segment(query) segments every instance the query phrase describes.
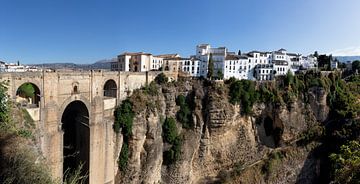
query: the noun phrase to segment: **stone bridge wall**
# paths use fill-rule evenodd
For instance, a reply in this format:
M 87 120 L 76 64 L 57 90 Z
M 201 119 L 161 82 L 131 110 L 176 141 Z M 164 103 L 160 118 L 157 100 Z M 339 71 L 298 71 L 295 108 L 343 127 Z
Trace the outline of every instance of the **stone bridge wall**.
M 61 117 L 67 105 L 76 100 L 82 101 L 86 106 L 89 112 L 90 140 L 90 157 L 89 178 L 90 184 L 107 183 L 113 183 L 117 169 L 115 149 L 115 144 L 116 136 L 112 130 L 114 105 L 119 103 L 132 93 L 133 90 L 139 88 L 152 81 L 160 72 L 137 73 L 131 72 L 114 72 L 98 70 L 94 71 L 48 72 L 35 72 L 13 73 L 0 73 L 0 81 L 5 81 L 8 86 L 8 94 L 11 99 L 16 99 L 16 91 L 23 83 L 33 83 L 40 89 L 40 103 L 39 120 L 36 125 L 41 134 L 41 142 L 42 153 L 46 159 L 52 170 L 54 177 L 62 177 L 63 173 L 63 132 L 61 128 Z M 117 86 L 117 99 L 112 99 L 104 98 L 104 84 L 109 80 L 114 80 Z M 170 73 L 165 74 L 176 80 L 176 76 Z

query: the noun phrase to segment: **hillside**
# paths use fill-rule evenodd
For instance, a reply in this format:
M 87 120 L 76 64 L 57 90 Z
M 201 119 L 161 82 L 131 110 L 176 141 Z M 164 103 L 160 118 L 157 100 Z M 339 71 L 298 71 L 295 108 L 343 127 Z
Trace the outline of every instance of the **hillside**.
M 351 62 L 356 60 L 360 60 L 360 56 L 333 56 L 336 58 L 341 62 L 347 63 L 345 62 Z
M 42 68 L 40 67 L 55 69 L 75 69 L 84 70 L 99 69 L 110 70 L 111 66 L 110 62 L 116 61 L 116 59 L 114 58 L 112 59 L 106 59 L 98 61 L 92 64 L 84 64 L 66 63 L 53 63 L 35 64 L 30 65 L 32 66 L 36 66 Z

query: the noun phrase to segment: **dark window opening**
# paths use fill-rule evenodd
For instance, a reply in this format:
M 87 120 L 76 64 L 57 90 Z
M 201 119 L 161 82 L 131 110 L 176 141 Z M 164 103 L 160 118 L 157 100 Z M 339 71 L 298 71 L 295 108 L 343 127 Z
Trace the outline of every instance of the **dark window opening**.
M 109 97 L 116 98 L 117 96 L 117 86 L 115 81 L 111 79 L 107 81 L 106 82 L 103 89 L 104 93 L 103 92 L 104 97 Z

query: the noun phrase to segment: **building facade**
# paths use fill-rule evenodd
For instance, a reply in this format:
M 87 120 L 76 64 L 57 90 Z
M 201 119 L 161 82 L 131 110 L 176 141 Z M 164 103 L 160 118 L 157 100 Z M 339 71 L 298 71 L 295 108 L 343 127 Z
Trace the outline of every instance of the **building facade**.
M 114 70 L 138 72 L 157 70 L 168 71 L 193 77 L 207 77 L 210 60 L 213 65 L 213 78 L 228 79 L 232 77 L 237 79 L 258 80 L 272 80 L 277 76 L 285 75 L 289 72 L 295 73 L 302 69 L 313 69 L 317 67 L 317 58 L 311 55 L 309 56 L 305 56 L 295 53 L 288 53 L 285 49 L 281 49 L 270 52 L 252 51 L 238 55 L 234 52 L 229 52 L 226 47 L 221 47 L 213 48 L 208 44 L 201 44 L 196 46 L 196 54 L 187 58 L 183 58 L 178 54 L 166 54 L 154 56 L 152 54 L 140 52 L 136 53 L 125 53 L 118 56 L 118 61 L 112 63 L 111 69 Z

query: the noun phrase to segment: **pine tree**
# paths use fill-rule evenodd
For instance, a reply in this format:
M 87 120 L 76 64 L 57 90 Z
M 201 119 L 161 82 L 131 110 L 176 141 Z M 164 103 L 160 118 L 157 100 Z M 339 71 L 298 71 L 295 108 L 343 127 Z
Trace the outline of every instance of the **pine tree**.
M 212 56 L 212 54 L 210 53 L 208 65 L 208 69 L 207 76 L 211 81 L 212 76 L 213 78 L 214 72 L 214 64 Z

